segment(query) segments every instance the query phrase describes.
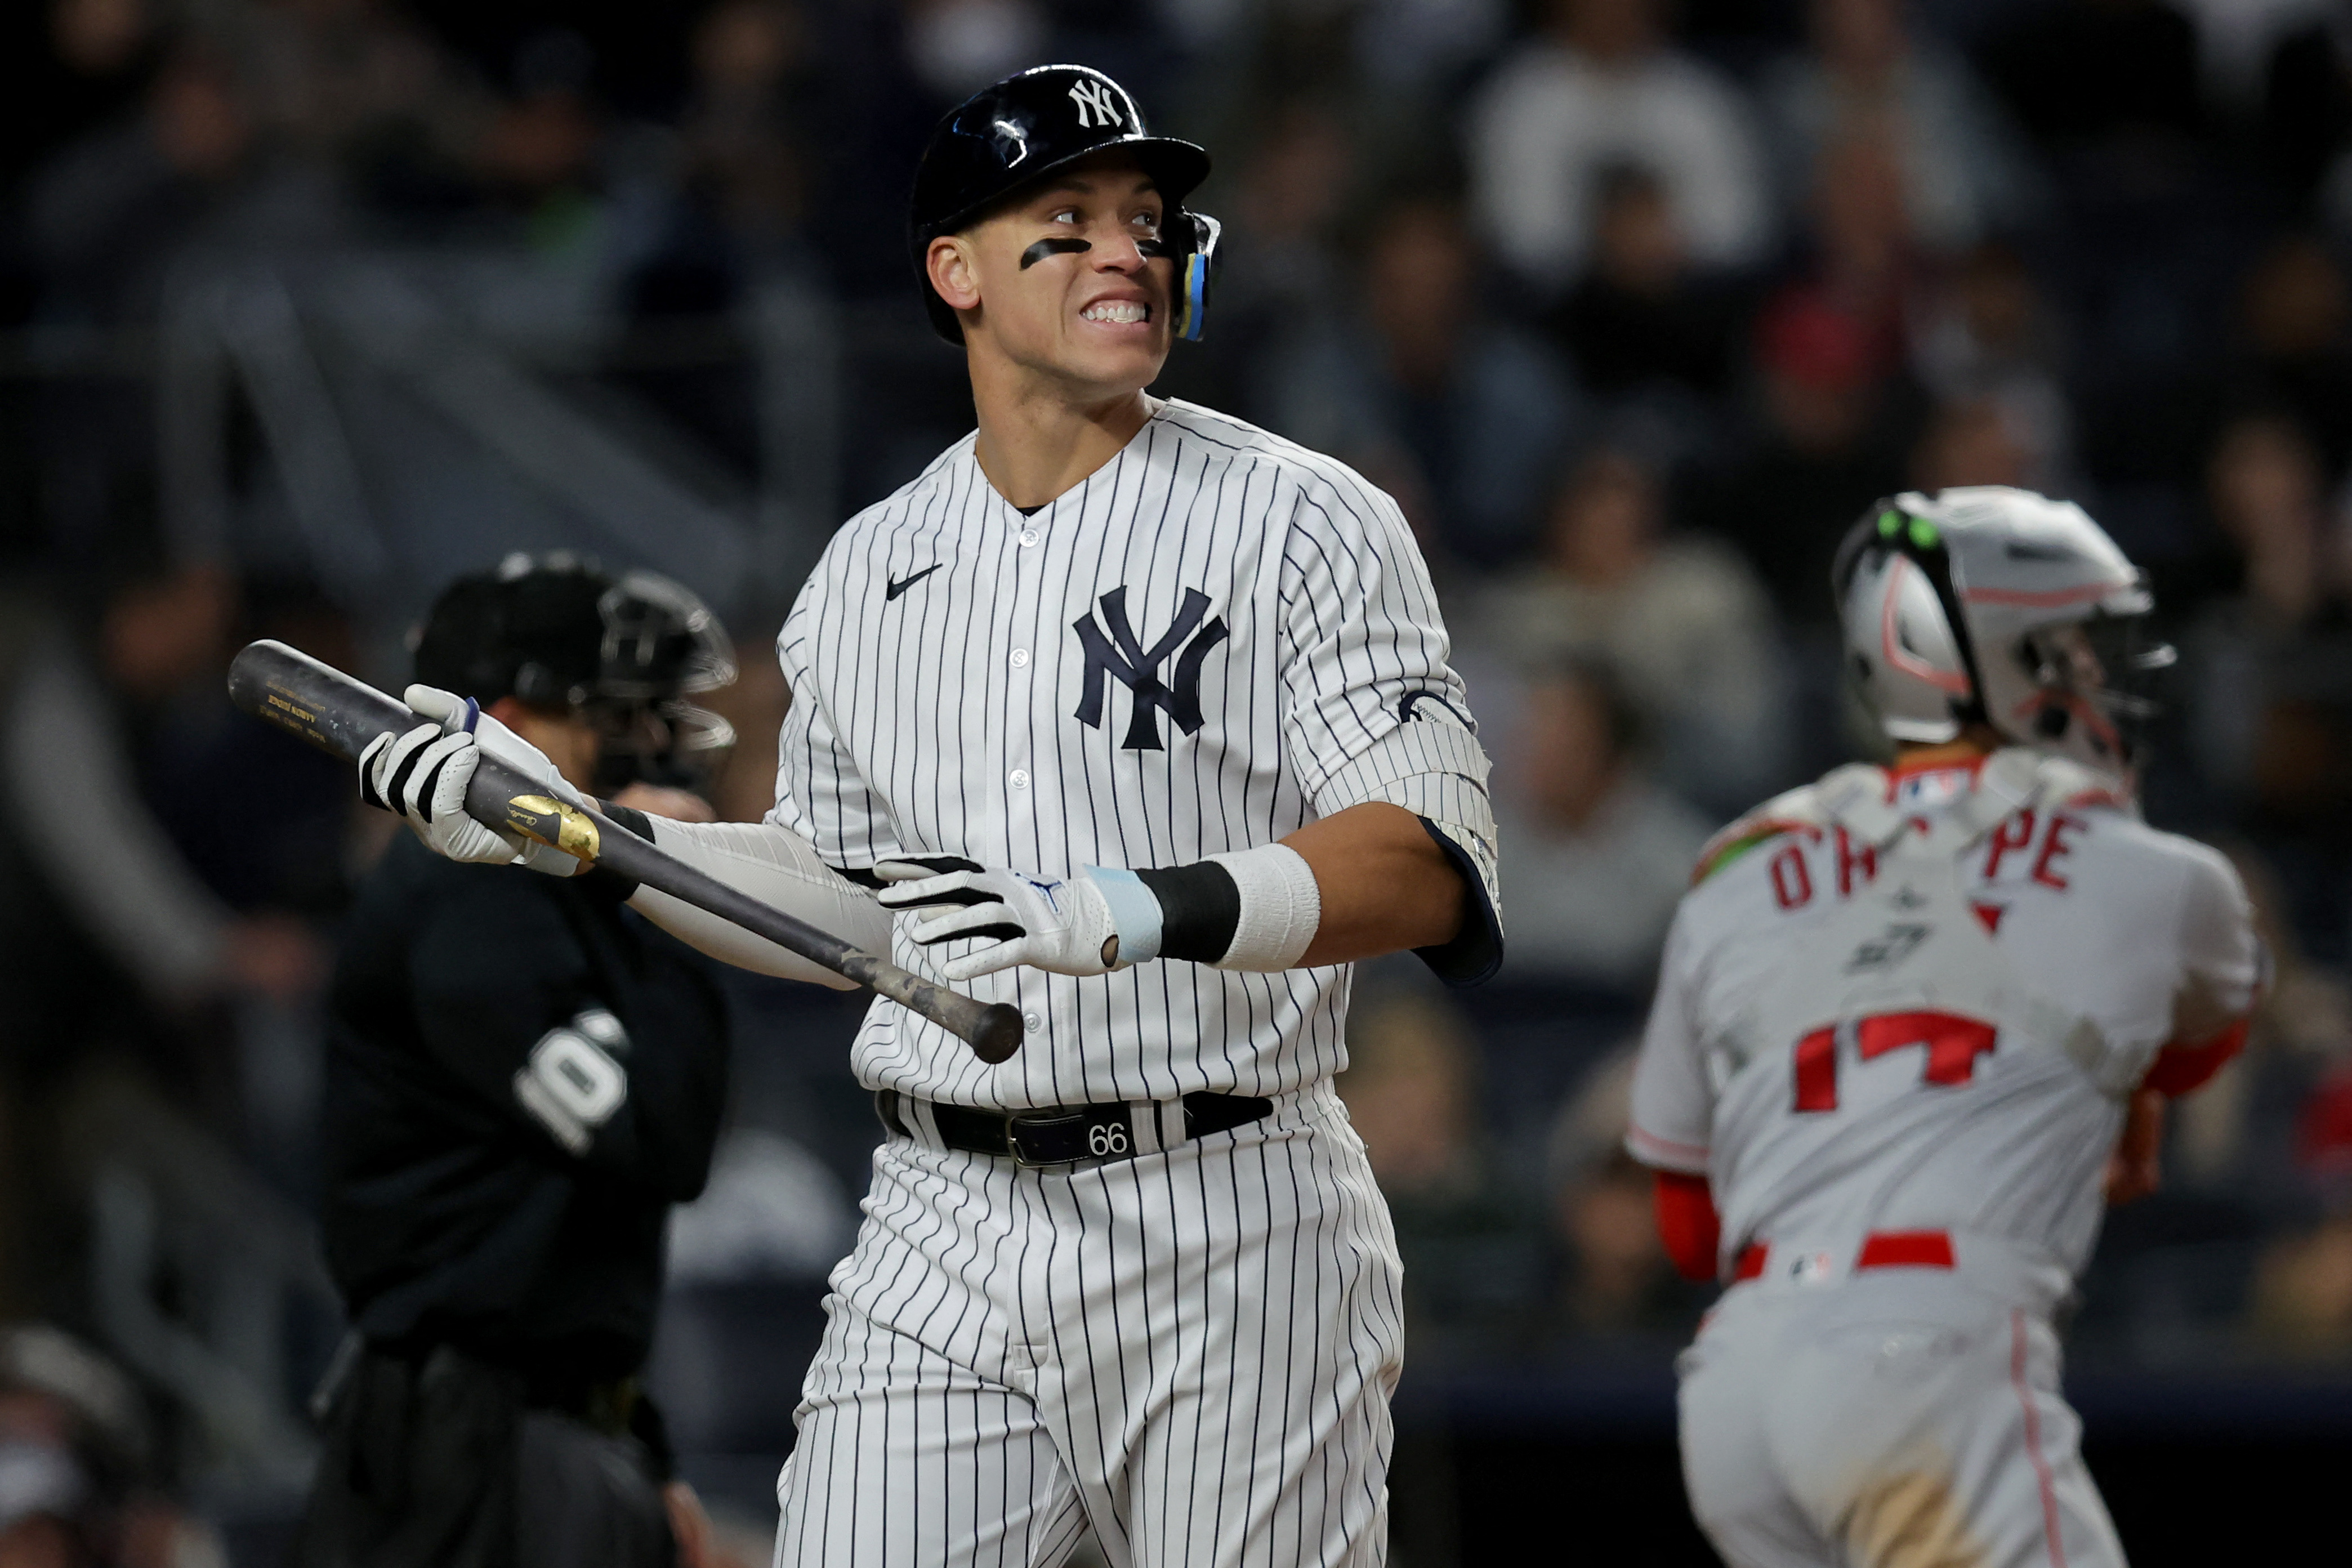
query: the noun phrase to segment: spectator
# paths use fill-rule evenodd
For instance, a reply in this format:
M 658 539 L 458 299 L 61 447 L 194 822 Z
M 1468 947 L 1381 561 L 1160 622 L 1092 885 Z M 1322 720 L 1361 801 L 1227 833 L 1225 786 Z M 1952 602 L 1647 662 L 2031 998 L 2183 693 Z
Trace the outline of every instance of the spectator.
M 2322 14 L 2277 41 L 2263 66 L 2259 122 L 2263 162 L 2289 210 L 2324 219 L 2340 238 L 2352 237 L 2352 28 L 2347 28 L 2339 6 L 2332 16 Z M 2328 11 L 2327 0 L 2312 0 L 2314 10 Z
M 1006 74 L 1037 61 L 1048 40 L 1049 19 L 1034 0 L 905 0 L 906 51 L 917 77 L 943 104 L 950 104 Z
M 1454 1009 L 1417 990 L 1399 990 L 1360 1001 L 1349 1025 L 1349 1067 L 1335 1080 L 1393 1217 L 1405 1269 L 1406 1322 L 1417 1352 L 1447 1345 L 1463 1331 L 1496 1333 L 1532 1288 L 1532 1254 L 1525 1244 L 1528 1227 L 1505 1186 L 1477 1123 L 1478 1070 L 1475 1042 Z
M 1957 486 L 1997 485 L 2048 492 L 2051 488 L 2046 469 L 2034 450 L 2034 431 L 2025 426 L 2011 409 L 1995 398 L 1982 397 L 1953 400 L 1938 406 L 1913 455 L 1913 487 L 1930 494 Z
M 1335 103 L 1304 93 L 1276 103 L 1240 168 L 1228 202 L 1215 210 L 1226 222 L 1215 309 L 1217 327 L 1163 371 L 1163 391 L 1274 424 L 1282 415 L 1268 404 L 1279 395 L 1268 378 L 1266 344 L 1287 342 L 1331 327 L 1343 311 L 1348 277 L 1336 249 L 1334 230 L 1354 187 L 1357 148 Z
M 1551 1179 L 1550 1221 L 1559 1259 L 1553 1303 L 1556 1325 L 1573 1336 L 1602 1337 L 1646 1334 L 1678 1343 L 1695 1324 L 1699 1292 L 1679 1281 L 1659 1241 L 1654 1215 L 1653 1177 L 1625 1150 L 1634 1054 L 1628 1046 L 1593 1068 L 1561 1109 L 1553 1127 L 1547 1160 Z
M 1797 626 L 1820 627 L 1832 620 L 1825 573 L 1843 529 L 1873 501 L 1902 487 L 1895 407 L 1882 393 L 1877 349 L 1863 325 L 1819 298 L 1801 293 L 1785 297 L 1764 314 L 1757 331 L 1760 425 L 1734 461 L 1700 484 L 1693 503 L 1696 519 L 1738 547 L 1764 581 L 1782 619 Z
M 1594 181 L 1591 265 L 1551 316 L 1554 332 L 1573 359 L 1582 385 L 1600 399 L 1643 402 L 1664 396 L 1672 400 L 1670 417 L 1695 423 L 1706 418 L 1705 403 L 1722 394 L 1731 365 L 1741 297 L 1696 267 L 1664 183 L 1645 169 L 1626 165 L 1607 170 Z
M 1570 434 L 1576 408 L 1571 385 L 1543 343 L 1481 309 L 1476 255 L 1456 209 L 1444 201 L 1414 196 L 1386 207 L 1372 226 L 1360 279 L 1357 319 L 1336 328 L 1311 329 L 1276 370 L 1276 426 L 1290 437 L 1353 463 L 1398 497 L 1428 550 L 1480 567 L 1498 567 L 1524 556 L 1536 533 L 1545 472 Z
M 1496 779 L 1498 827 L 1506 844 L 1503 897 L 1512 915 L 1507 970 L 1515 978 L 1562 981 L 1638 994 L 1648 986 L 1669 922 L 1712 824 L 1650 777 L 1638 752 L 1639 722 L 1613 676 L 1595 663 L 1574 662 L 1556 666 L 1533 681 L 1524 695 L 1517 736 Z
M 1993 242 L 1973 248 L 1944 283 L 1927 297 L 1912 329 L 1911 370 L 1927 392 L 1948 403 L 1984 400 L 1999 406 L 2006 428 L 2026 446 L 2035 472 L 2063 491 L 2073 467 L 2073 416 L 2063 384 L 2063 343 L 2048 302 L 2015 249 Z
M 182 1563 L 224 1562 L 219 1539 L 152 1489 L 153 1444 L 138 1391 L 121 1371 L 79 1342 L 44 1323 L 0 1328 L 0 1563 L 25 1568 L 178 1568 Z
M 2315 958 L 2337 963 L 2346 954 L 2344 882 L 2352 873 L 2352 827 L 2347 827 L 2347 778 L 2352 778 L 2352 613 L 2340 528 L 2327 512 L 2320 462 L 2313 444 L 2290 420 L 2253 415 L 2228 426 L 2212 455 L 2209 482 L 2212 515 L 2243 562 L 2243 585 L 2237 596 L 2211 604 L 2193 630 L 2191 732 L 2200 768 L 2221 799 L 2239 806 L 2243 828 L 2280 874 L 2288 917 Z
M 107 324 L 151 318 L 162 286 L 163 269 L 184 237 L 216 214 L 254 148 L 253 120 L 223 61 L 184 47 L 164 65 L 150 87 L 142 113 L 66 148 L 34 181 L 26 201 L 26 237 L 46 277 L 44 309 L 52 319 Z
M 2318 1223 L 2271 1241 L 2256 1267 L 2249 1328 L 2256 1343 L 2266 1351 L 2298 1359 L 2338 1360 L 2352 1353 L 2352 1076 L 2340 1069 L 2319 1082 L 2303 1104 L 2294 1139 L 2297 1171 L 2322 1203 Z
M 17 855 L 47 891 L 37 900 L 8 902 L 38 925 L 35 908 L 61 909 L 115 973 L 131 977 L 150 1002 L 169 1009 L 227 990 L 247 989 L 289 1001 L 307 995 L 323 977 L 323 952 L 305 925 L 278 912 L 237 913 L 199 874 L 142 797 L 132 721 L 147 719 L 194 681 L 209 685 L 225 667 L 236 585 L 216 569 L 196 568 L 144 576 L 124 585 L 107 608 L 93 653 L 61 625 L 35 619 L 0 719 L 0 776 L 5 778 Z M 62 956 L 35 970 L 53 987 L 70 986 L 79 966 Z M 28 929 L 20 956 L 56 946 L 61 935 Z M 88 1025 L 58 1019 L 51 1025 L 59 1040 L 74 1040 Z M 56 1000 L 70 1012 L 89 1007 L 87 994 Z M 247 856 L 267 855 L 268 846 L 247 842 Z
M 1985 56 L 1989 79 L 2021 126 L 2046 150 L 2059 153 L 2174 149 L 2202 136 L 2206 128 L 2195 23 L 2163 0 L 2055 0 L 2017 9 L 2018 20 L 1990 44 Z
M 786 242 L 804 209 L 806 172 L 800 155 L 800 104 L 811 62 L 804 57 L 806 23 L 791 0 L 728 0 L 704 16 L 689 42 L 695 85 L 682 129 L 687 141 L 689 184 L 752 266 L 773 256 Z
M 2250 272 L 2243 286 L 2240 309 L 2247 344 L 2235 391 L 2242 400 L 2290 412 L 2317 444 L 2332 478 L 2342 478 L 2352 457 L 2352 292 L 2338 257 L 2315 237 L 2294 233 L 2277 241 Z
M 1810 7 L 1811 48 L 1780 61 L 1767 86 L 1784 185 L 1793 197 L 1814 189 L 1825 155 L 1839 137 L 1862 125 L 1884 140 L 1898 166 L 1901 196 L 1912 232 L 1932 250 L 1954 253 L 1979 241 L 1989 229 L 2017 218 L 2024 205 L 2023 176 L 1998 114 L 1960 58 L 1906 28 L 1902 0 L 1813 0 Z
M 1655 738 L 1660 770 L 1676 789 L 1729 817 L 1778 786 L 1787 754 L 1787 717 L 1781 655 L 1762 588 L 1738 556 L 1706 536 L 1665 536 L 1661 483 L 1651 468 L 1627 452 L 1602 446 L 1571 468 L 1553 498 L 1540 570 L 1498 583 L 1471 623 L 1521 666 L 1545 667 L 1580 652 L 1595 655 L 1620 674 L 1646 732 Z
M 1863 330 L 1872 378 L 1883 379 L 1899 369 L 1906 353 L 1909 320 L 1922 268 L 1902 193 L 1903 171 L 1879 129 L 1865 122 L 1844 127 L 1823 150 L 1812 201 L 1809 268 L 1783 298 L 1811 298 L 1846 316 Z
M 1479 225 L 1503 262 L 1544 295 L 1556 295 L 1578 275 L 1590 250 L 1593 187 L 1606 169 L 1629 164 L 1649 171 L 1668 192 L 1676 221 L 1697 261 L 1707 267 L 1740 267 L 1759 259 L 1769 239 L 1769 209 L 1756 135 L 1736 89 L 1704 65 L 1672 47 L 1665 35 L 1663 0 L 1548 0 L 1541 34 L 1507 57 L 1471 106 L 1467 141 Z

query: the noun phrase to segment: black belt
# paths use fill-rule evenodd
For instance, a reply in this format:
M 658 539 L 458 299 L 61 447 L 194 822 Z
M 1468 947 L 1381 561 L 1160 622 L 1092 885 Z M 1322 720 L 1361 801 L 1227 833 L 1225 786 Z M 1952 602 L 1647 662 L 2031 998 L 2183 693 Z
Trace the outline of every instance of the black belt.
M 927 1122 L 936 1130 L 937 1141 L 954 1150 L 1011 1158 L 1025 1167 L 1131 1158 L 1195 1138 L 1239 1127 L 1272 1113 L 1272 1099 L 1202 1091 L 1182 1095 L 1180 1105 L 1144 1102 L 1057 1107 L 1005 1113 L 913 1099 L 887 1089 L 876 1092 L 876 1109 L 887 1129 L 901 1136 L 922 1136 L 909 1122 Z M 1181 1133 L 1171 1127 L 1181 1111 Z

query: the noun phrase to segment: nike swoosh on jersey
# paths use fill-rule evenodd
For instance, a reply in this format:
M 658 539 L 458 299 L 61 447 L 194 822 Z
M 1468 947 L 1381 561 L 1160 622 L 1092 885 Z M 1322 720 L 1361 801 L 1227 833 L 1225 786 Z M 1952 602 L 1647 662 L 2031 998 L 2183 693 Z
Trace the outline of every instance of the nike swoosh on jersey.
M 934 564 L 903 580 L 888 580 L 886 586 L 886 601 L 894 601 L 914 585 L 939 570 L 943 563 Z

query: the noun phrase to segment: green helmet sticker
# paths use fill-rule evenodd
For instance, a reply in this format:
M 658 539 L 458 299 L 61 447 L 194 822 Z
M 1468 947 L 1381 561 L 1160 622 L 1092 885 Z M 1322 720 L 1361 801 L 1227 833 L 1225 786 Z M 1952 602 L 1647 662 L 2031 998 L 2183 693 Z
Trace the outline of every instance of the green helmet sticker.
M 1900 531 L 1902 521 L 1901 515 L 1893 509 L 1881 512 L 1877 519 L 1877 530 L 1882 538 L 1892 538 Z
M 1927 549 L 1935 548 L 1940 541 L 1940 532 L 1932 523 L 1923 518 L 1915 517 L 1910 520 L 1909 530 L 1910 542 L 1917 549 Z

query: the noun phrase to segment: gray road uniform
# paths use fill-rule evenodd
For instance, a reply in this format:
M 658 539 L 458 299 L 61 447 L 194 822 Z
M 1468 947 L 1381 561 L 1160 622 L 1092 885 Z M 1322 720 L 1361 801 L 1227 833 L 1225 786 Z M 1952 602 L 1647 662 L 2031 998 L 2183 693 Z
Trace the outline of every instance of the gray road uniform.
M 2262 960 L 2239 879 L 2214 851 L 2147 827 L 2080 768 L 2015 748 L 1982 765 L 1903 774 L 1851 767 L 1770 804 L 1750 820 L 1751 845 L 1692 890 L 1676 916 L 1636 1075 L 1631 1150 L 1656 1167 L 1707 1176 L 1722 1220 L 1721 1271 L 1733 1284 L 1682 1362 L 1681 1429 L 1687 1484 L 1701 1525 L 1738 1568 L 1803 1564 L 2120 1563 L 2120 1545 L 2077 1450 L 2079 1423 L 2062 1397 L 2053 1315 L 2096 1241 L 2104 1165 L 2122 1128 L 2126 1100 L 2164 1046 L 2223 1032 L 2252 1008 Z

